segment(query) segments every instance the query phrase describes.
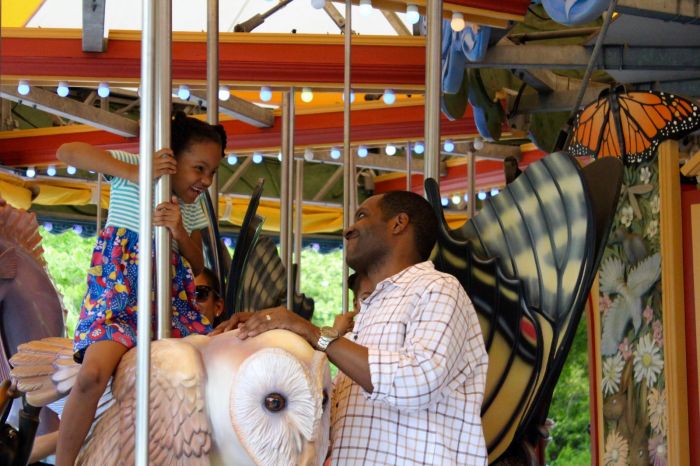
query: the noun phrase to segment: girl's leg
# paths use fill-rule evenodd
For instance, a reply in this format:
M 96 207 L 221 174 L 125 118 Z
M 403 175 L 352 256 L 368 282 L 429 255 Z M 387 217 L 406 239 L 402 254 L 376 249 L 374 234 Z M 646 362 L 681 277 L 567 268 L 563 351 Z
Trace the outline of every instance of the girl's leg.
M 96 342 L 89 346 L 85 352 L 84 359 L 76 380 L 64 408 L 59 430 L 56 461 L 56 466 L 73 466 L 95 416 L 98 401 L 102 395 L 111 376 L 128 348 L 114 341 L 105 340 Z

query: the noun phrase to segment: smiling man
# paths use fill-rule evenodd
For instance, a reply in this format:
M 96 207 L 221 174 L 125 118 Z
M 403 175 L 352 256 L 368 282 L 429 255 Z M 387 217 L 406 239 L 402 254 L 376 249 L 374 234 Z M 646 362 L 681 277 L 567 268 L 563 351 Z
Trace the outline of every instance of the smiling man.
M 239 326 L 241 339 L 275 328 L 284 328 L 299 334 L 318 350 L 325 351 L 330 359 L 341 371 L 335 382 L 332 409 L 332 463 L 342 465 L 483 465 L 488 462 L 481 423 L 480 412 L 487 367 L 487 355 L 474 307 L 458 281 L 452 276 L 436 271 L 428 259 L 436 240 L 437 220 L 428 202 L 417 194 L 403 191 L 396 191 L 370 197 L 356 211 L 354 224 L 345 231 L 347 264 L 371 282 L 373 293 L 362 301 L 353 330 L 341 338 L 334 328 L 318 328 L 284 308 L 277 308 L 236 316 L 216 329 L 214 334 Z

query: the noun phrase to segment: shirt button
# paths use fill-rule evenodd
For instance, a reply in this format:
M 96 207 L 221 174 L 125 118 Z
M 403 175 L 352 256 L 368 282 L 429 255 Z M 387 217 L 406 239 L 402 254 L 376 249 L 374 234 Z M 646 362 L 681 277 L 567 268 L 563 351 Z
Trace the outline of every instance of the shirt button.
M 357 340 L 358 336 L 357 335 L 353 335 L 355 336 L 353 337 L 355 341 Z

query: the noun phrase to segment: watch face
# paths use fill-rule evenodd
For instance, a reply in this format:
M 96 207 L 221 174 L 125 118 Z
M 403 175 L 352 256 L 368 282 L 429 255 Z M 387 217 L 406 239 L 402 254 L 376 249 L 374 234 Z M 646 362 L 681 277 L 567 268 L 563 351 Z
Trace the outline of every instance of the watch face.
M 322 327 L 321 330 L 321 335 L 322 337 L 331 338 L 337 338 L 339 337 L 339 333 L 337 330 L 332 327 Z

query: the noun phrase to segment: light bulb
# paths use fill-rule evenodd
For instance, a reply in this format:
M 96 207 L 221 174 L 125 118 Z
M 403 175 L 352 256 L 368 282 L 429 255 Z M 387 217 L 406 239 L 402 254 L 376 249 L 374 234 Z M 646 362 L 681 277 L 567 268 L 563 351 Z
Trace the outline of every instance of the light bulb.
M 490 193 L 492 197 L 498 195 L 500 191 L 498 188 L 493 188 Z
M 67 166 L 66 170 L 69 175 L 73 175 L 76 174 L 77 170 L 76 167 L 72 166 L 68 165 L 70 166 Z
M 270 87 L 268 86 L 262 86 L 260 90 L 260 95 L 259 93 L 260 98 L 263 102 L 267 102 L 271 100 L 272 96 L 272 91 Z
M 449 199 L 446 197 L 441 197 L 441 204 L 443 207 L 447 207 L 449 203 Z
M 106 82 L 100 82 L 98 86 L 97 92 L 100 98 L 105 98 L 109 97 L 110 93 L 110 87 L 108 83 Z
M 469 195 L 468 194 L 464 194 L 463 198 L 464 200 L 464 202 L 468 202 L 469 198 Z
M 450 24 L 453 31 L 458 32 L 462 31 L 464 29 L 465 25 L 463 14 L 458 12 L 453 12 L 451 22 Z
M 341 152 L 338 148 L 334 147 L 330 149 L 330 155 L 332 159 L 337 160 L 341 157 Z
M 48 232 L 51 232 L 53 228 L 53 224 L 50 222 L 44 222 L 43 225 L 44 229 Z
M 282 152 L 280 151 L 277 156 L 278 161 L 282 162 L 283 156 Z
M 189 100 L 189 99 L 191 95 L 190 89 L 187 85 L 183 84 L 178 87 L 178 91 L 177 93 L 178 97 L 182 100 Z
M 362 145 L 360 146 L 359 146 L 357 150 L 357 154 L 360 158 L 364 158 L 367 157 L 368 153 L 368 150 L 366 146 Z
M 312 88 L 305 87 L 302 89 L 301 96 L 301 100 L 306 103 L 312 102 L 313 98 L 313 93 L 311 89 Z
M 387 144 L 385 148 L 385 153 L 390 156 L 392 156 L 396 154 L 397 149 L 395 145 L 391 144 Z
M 82 234 L 83 230 L 83 227 L 80 225 L 77 224 L 73 226 L 73 231 L 77 234 L 79 235 Z
M 26 176 L 29 178 L 34 178 L 36 175 L 36 171 L 34 167 L 28 167 L 26 171 Z
M 388 105 L 392 105 L 396 100 L 396 96 L 393 90 L 391 89 L 386 89 L 383 95 L 383 99 L 384 103 Z
M 232 242 L 231 238 L 227 237 L 224 237 L 223 240 L 225 246 L 229 248 L 232 246 Z
M 60 81 L 58 85 L 56 91 L 57 95 L 61 97 L 67 97 L 69 94 L 69 87 L 67 82 L 63 81 Z
M 408 22 L 413 25 L 418 23 L 420 19 L 420 15 L 418 9 L 418 7 L 414 4 L 408 4 L 406 7 L 406 17 Z
M 451 200 L 454 205 L 458 205 L 461 201 L 462 199 L 460 195 L 458 194 L 454 194 L 456 195 L 453 195 Z
M 350 102 L 353 103 L 354 103 L 355 99 L 355 94 L 353 90 L 350 90 Z M 344 92 L 340 95 L 342 95 L 342 100 L 345 101 L 345 96 Z
M 424 145 L 422 142 L 418 142 L 414 144 L 414 148 L 413 149 L 416 154 L 423 154 L 425 149 Z
M 17 91 L 20 95 L 27 96 L 30 92 L 30 85 L 28 81 L 26 80 L 20 80 L 18 84 Z
M 236 165 L 238 162 L 238 157 L 234 154 L 229 154 L 227 157 L 227 163 L 230 165 Z
M 313 151 L 309 148 L 306 148 L 304 152 L 304 159 L 309 162 L 313 160 L 314 159 L 314 155 Z
M 49 165 L 49 166 L 47 169 L 47 175 L 52 177 L 56 175 L 56 169 L 54 165 Z
M 474 149 L 478 151 L 483 149 L 484 147 L 484 142 L 481 138 L 477 137 L 475 137 L 473 141 L 473 143 Z
M 371 0 L 360 0 L 359 5 L 359 10 L 361 15 L 366 17 L 370 15 L 372 11 L 372 4 Z
M 231 96 L 230 89 L 227 85 L 221 85 L 220 87 L 219 85 L 218 97 L 220 101 L 225 101 L 229 100 L 230 96 Z
M 454 151 L 455 147 L 454 143 L 450 140 L 446 140 L 443 145 L 443 148 L 445 152 L 450 152 L 450 153 Z
M 477 196 L 479 200 L 485 200 L 487 196 L 486 192 L 482 191 L 480 191 Z
M 311 0 L 311 4 L 313 8 L 318 9 L 323 9 L 325 5 L 326 1 L 324 0 Z
M 262 153 L 258 152 L 254 152 L 252 157 L 253 163 L 258 164 L 262 163 L 263 159 L 263 157 Z

